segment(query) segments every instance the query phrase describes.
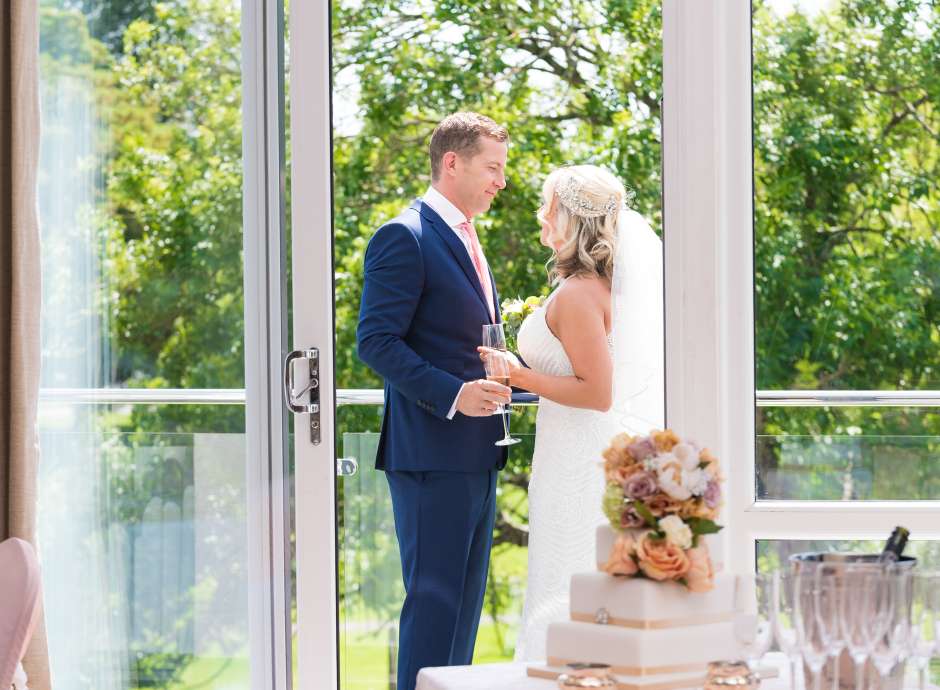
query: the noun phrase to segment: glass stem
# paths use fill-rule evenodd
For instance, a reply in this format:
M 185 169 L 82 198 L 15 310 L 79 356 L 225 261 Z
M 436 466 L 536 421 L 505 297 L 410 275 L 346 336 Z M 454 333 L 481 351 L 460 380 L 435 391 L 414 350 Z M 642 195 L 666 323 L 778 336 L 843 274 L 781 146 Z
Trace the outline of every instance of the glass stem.
M 839 690 L 839 678 L 841 650 L 831 657 L 833 666 L 832 679 L 832 690 Z
M 926 684 L 926 676 L 927 664 L 921 664 L 918 673 L 918 678 L 919 690 L 925 690 Z
M 813 680 L 814 690 L 822 690 L 822 668 L 817 668 L 819 669 L 813 670 Z
M 864 682 L 865 660 L 861 661 L 856 661 L 855 666 L 855 690 L 864 690 Z
M 790 690 L 797 690 L 797 682 L 798 662 L 798 658 L 793 655 L 789 655 L 790 675 Z
M 501 417 L 503 422 L 505 438 L 509 438 L 509 423 L 508 419 L 509 411 L 509 405 L 501 405 Z

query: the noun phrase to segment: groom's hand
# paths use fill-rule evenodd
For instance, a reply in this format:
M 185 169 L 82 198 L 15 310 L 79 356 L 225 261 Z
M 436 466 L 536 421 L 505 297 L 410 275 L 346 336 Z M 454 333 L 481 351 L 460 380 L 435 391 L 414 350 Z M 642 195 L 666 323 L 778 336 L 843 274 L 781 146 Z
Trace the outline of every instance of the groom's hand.
M 464 384 L 457 400 L 457 410 L 466 416 L 476 417 L 493 415 L 500 403 L 507 404 L 511 402 L 511 388 L 492 381 L 481 379 L 468 382 Z

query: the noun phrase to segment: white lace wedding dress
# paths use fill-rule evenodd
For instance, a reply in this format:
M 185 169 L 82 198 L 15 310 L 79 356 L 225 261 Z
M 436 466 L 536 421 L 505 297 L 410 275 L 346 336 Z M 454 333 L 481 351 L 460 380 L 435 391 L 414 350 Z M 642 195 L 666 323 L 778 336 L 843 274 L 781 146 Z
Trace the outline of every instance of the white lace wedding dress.
M 549 623 L 569 619 L 569 587 L 572 574 L 595 569 L 595 529 L 606 520 L 601 509 L 604 481 L 601 454 L 615 434 L 625 430 L 614 413 L 567 407 L 542 398 L 537 413 L 535 446 L 528 492 L 529 517 L 528 580 L 519 635 L 515 651 L 515 661 L 545 660 L 545 632 Z M 542 373 L 557 376 L 573 376 L 573 369 L 562 344 L 548 328 L 545 309 L 558 290 L 524 321 L 518 335 L 518 351 L 529 367 Z

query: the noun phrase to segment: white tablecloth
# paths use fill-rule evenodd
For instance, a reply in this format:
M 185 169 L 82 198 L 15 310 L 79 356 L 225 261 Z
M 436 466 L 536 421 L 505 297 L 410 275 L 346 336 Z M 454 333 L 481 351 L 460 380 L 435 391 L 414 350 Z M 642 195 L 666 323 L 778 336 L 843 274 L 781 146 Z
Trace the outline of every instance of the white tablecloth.
M 530 663 L 503 663 L 482 665 L 424 668 L 418 673 L 416 690 L 551 690 L 558 687 L 554 681 L 528 677 L 525 670 Z M 762 681 L 761 690 L 789 690 L 789 677 L 784 656 L 777 654 L 767 655 L 764 663 L 778 666 L 780 676 Z

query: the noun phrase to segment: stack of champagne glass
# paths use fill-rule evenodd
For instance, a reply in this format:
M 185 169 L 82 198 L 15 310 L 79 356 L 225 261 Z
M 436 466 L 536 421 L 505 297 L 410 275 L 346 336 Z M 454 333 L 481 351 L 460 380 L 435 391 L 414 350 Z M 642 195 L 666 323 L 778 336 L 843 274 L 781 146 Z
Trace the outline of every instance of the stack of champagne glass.
M 734 622 L 735 637 L 753 668 L 774 644 L 789 658 L 791 690 L 799 687 L 798 679 L 802 677 L 810 690 L 901 690 L 906 662 L 917 670 L 920 690 L 925 689 L 927 670 L 932 658 L 940 654 L 940 572 L 929 572 L 914 568 L 915 559 L 899 559 L 907 534 L 896 530 L 881 556 L 864 557 L 841 554 L 816 554 L 811 558 L 795 557 L 791 569 L 745 577 Z

